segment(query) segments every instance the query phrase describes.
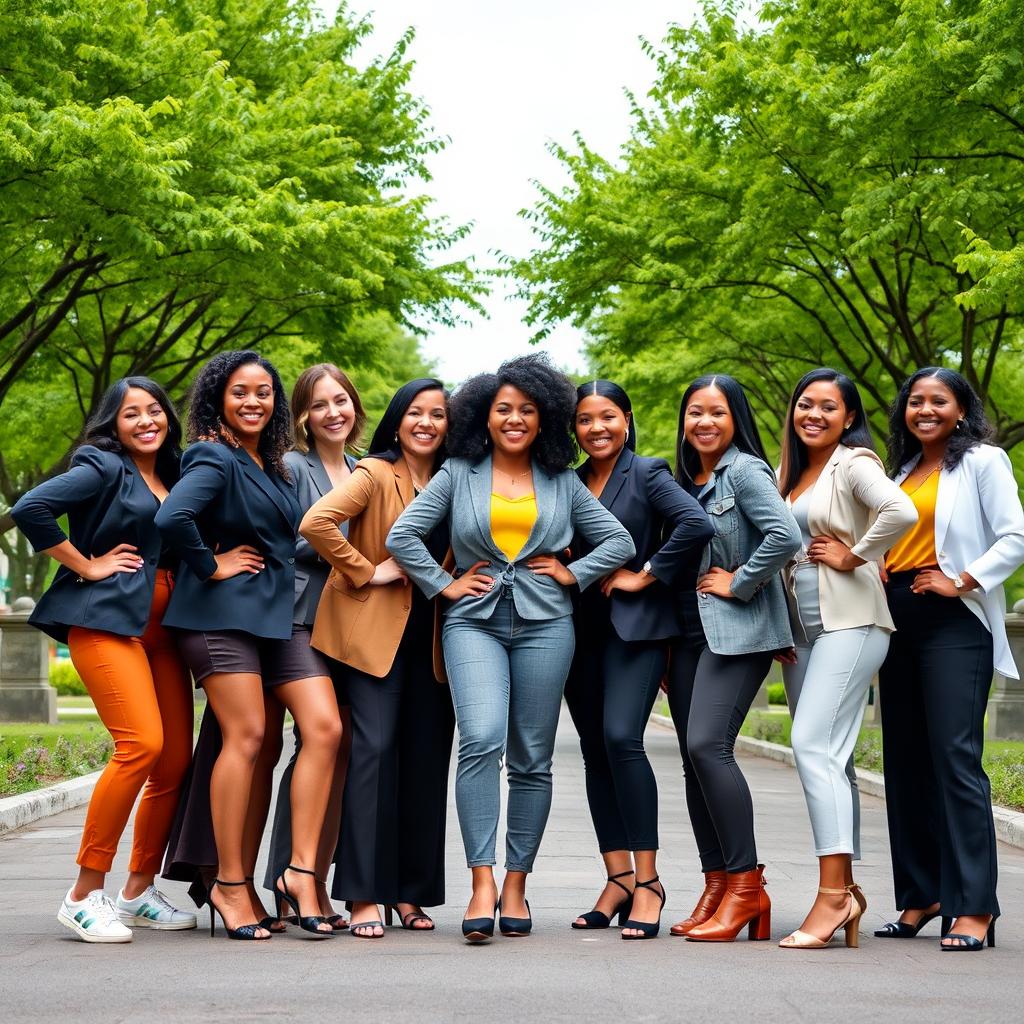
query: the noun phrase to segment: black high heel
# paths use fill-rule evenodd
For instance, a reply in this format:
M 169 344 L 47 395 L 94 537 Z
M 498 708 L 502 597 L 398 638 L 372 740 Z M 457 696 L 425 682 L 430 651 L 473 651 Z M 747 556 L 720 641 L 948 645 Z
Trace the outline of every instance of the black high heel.
M 574 929 L 584 930 L 593 929 L 606 929 L 610 926 L 611 922 L 617 915 L 620 926 L 628 916 L 632 909 L 633 892 L 616 879 L 635 874 L 634 870 L 630 870 L 608 877 L 606 881 L 615 884 L 625 892 L 626 896 L 616 907 L 609 916 L 595 909 L 577 916 L 586 923 L 580 924 L 574 920 L 570 926 Z
M 398 905 L 385 905 L 385 923 L 390 927 L 393 921 L 393 914 L 398 916 L 402 930 L 409 930 L 421 932 L 427 932 L 435 930 L 435 925 L 432 919 L 426 913 L 412 911 L 403 916 L 400 912 Z M 414 926 L 417 921 L 425 921 L 429 923 L 429 927 L 418 928 Z
M 296 924 L 298 919 L 276 916 L 267 915 L 258 922 L 259 927 L 263 928 L 269 931 L 273 934 L 280 934 L 285 932 L 288 923 Z M 245 882 L 254 882 L 254 876 L 245 876 Z
M 973 936 L 946 931 L 942 938 L 958 940 L 956 944 L 947 945 L 940 942 L 940 946 L 943 951 L 979 951 L 985 948 L 986 941 L 989 948 L 995 947 L 995 919 L 993 918 L 988 928 L 985 941 L 980 940 Z
M 349 923 L 343 915 L 335 913 L 324 917 L 325 921 L 332 926 L 332 930 L 341 931 L 348 929 Z M 320 879 L 318 876 L 315 880 L 319 884 L 324 886 L 325 890 L 327 884 L 326 879 Z M 291 923 L 298 923 L 296 922 L 288 922 Z
M 881 938 L 890 938 L 907 939 L 916 937 L 925 926 L 940 915 L 940 909 L 930 913 L 924 914 L 918 921 L 916 925 L 910 925 L 902 921 L 888 922 L 881 928 L 874 931 L 874 936 Z M 943 936 L 951 924 L 949 919 L 942 917 L 942 930 Z
M 207 891 L 206 901 L 210 908 L 210 934 L 212 938 L 215 934 L 215 913 L 220 915 L 228 937 L 237 940 L 255 940 L 260 941 L 271 938 L 271 934 L 263 935 L 257 934 L 262 926 L 257 923 L 246 924 L 233 929 L 227 926 L 223 913 L 217 908 L 212 899 L 213 886 L 229 887 L 246 886 L 247 881 L 225 881 L 215 878 L 211 883 Z
M 500 910 L 500 900 L 495 903 L 494 911 L 490 917 L 484 918 L 462 919 L 462 933 L 469 943 L 480 943 L 488 940 L 493 937 L 495 922 L 494 915 Z
M 500 915 L 499 920 L 499 929 L 502 935 L 509 937 L 524 937 L 530 934 L 532 930 L 532 914 L 530 908 L 529 901 L 524 899 L 528 918 L 517 918 Z M 500 914 L 501 904 L 499 899 L 498 909 Z
M 319 938 L 333 937 L 334 929 L 324 916 L 318 915 L 302 916 L 298 899 L 288 889 L 285 877 L 288 871 L 304 874 L 316 877 L 314 871 L 306 869 L 289 864 L 275 881 L 275 899 L 278 916 L 280 919 L 282 901 L 287 902 L 294 911 L 299 926 L 302 930 Z M 331 930 L 324 931 L 319 927 L 326 923 Z
M 654 939 L 659 934 L 661 912 L 666 902 L 667 894 L 664 885 L 660 885 L 660 903 L 658 921 L 651 923 L 627 919 L 621 928 L 640 931 L 641 935 L 627 935 L 624 930 L 620 938 L 627 940 Z M 636 887 L 643 888 L 656 893 L 659 891 L 653 888 L 655 883 L 660 883 L 660 876 L 656 875 L 655 877 L 645 882 L 637 881 Z

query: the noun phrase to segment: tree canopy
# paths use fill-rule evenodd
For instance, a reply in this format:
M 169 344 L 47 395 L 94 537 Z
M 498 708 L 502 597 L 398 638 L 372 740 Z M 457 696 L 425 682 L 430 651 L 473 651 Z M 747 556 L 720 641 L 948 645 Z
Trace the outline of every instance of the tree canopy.
M 632 132 L 616 162 L 590 149 L 583 138 L 556 150 L 571 178 L 564 190 L 542 189 L 531 217 L 540 244 L 528 257 L 508 262 L 531 301 L 530 318 L 540 335 L 563 318 L 589 329 L 594 367 L 628 385 L 653 428 L 653 448 L 671 451 L 679 392 L 693 374 L 711 369 L 735 372 L 754 393 L 762 419 L 774 428 L 796 377 L 812 366 L 835 365 L 859 381 L 877 433 L 884 434 L 885 411 L 899 384 L 917 367 L 939 363 L 961 370 L 984 398 L 1006 448 L 1024 439 L 1022 235 L 1024 224 L 1024 83 L 1019 0 L 780 0 L 763 5 L 760 25 L 744 25 L 730 4 L 708 5 L 699 24 L 671 27 L 662 49 L 649 48 L 658 74 L 646 104 L 634 103 Z

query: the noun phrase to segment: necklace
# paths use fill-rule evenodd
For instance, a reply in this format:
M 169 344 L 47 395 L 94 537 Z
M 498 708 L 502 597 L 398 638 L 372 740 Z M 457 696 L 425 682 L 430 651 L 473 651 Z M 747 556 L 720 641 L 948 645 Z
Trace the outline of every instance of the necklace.
M 517 482 L 531 475 L 532 469 L 515 476 L 497 467 L 492 467 L 494 471 L 501 474 L 507 479 L 511 481 L 513 488 L 517 483 Z
M 914 485 L 912 489 L 905 490 L 905 493 L 909 496 L 914 494 L 923 487 L 925 483 L 929 480 L 931 476 L 938 472 L 941 467 L 941 462 L 934 466 L 931 470 Z

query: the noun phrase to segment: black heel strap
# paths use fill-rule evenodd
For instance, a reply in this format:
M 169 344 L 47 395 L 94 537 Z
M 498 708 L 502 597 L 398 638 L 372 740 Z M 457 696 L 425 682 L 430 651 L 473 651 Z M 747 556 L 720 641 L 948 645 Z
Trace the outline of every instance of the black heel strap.
M 315 870 L 311 870 L 295 866 L 296 865 L 289 864 L 285 870 L 312 876 L 316 878 Z
M 247 880 L 239 881 L 227 881 L 215 878 L 211 884 L 211 885 L 217 885 L 223 887 L 231 887 L 244 886 L 247 884 Z
M 620 882 L 617 881 L 617 879 L 631 875 L 635 875 L 635 871 L 631 870 L 608 876 L 607 881 L 616 885 L 628 895 L 632 895 L 632 891 Z

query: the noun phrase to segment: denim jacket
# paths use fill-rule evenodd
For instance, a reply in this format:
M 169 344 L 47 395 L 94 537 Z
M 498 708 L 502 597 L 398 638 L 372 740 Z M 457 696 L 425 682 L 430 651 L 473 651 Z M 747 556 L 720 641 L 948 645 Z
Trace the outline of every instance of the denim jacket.
M 716 532 L 702 557 L 699 571 L 702 575 L 714 566 L 734 573 L 730 600 L 711 595 L 698 595 L 698 607 L 709 648 L 717 654 L 734 655 L 776 650 L 793 644 L 781 570 L 801 546 L 801 534 L 793 516 L 780 495 L 774 475 L 766 462 L 730 446 L 697 496 Z

